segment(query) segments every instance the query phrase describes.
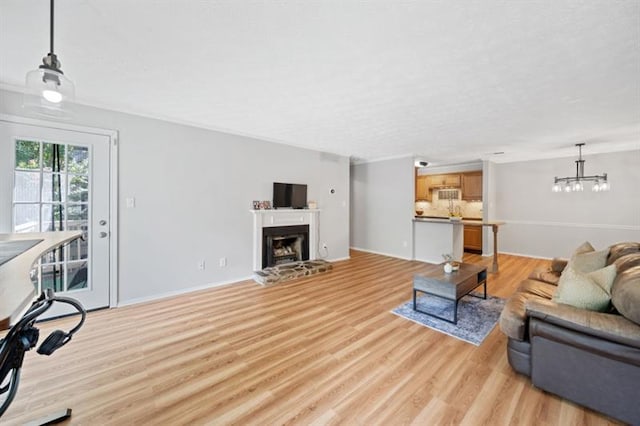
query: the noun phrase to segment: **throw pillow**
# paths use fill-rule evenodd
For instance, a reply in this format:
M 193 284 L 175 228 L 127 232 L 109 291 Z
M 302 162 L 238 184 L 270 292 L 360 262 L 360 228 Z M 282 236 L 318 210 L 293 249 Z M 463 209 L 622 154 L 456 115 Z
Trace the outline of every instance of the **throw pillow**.
M 634 266 L 619 274 L 612 288 L 612 302 L 615 308 L 626 318 L 640 325 L 640 266 Z
M 605 267 L 609 252 L 609 248 L 601 251 L 595 251 L 578 254 L 574 254 L 569 262 L 568 266 L 570 266 L 579 272 L 585 273 L 589 273 Z
M 576 249 L 573 254 L 574 255 L 590 252 L 594 252 L 595 248 L 588 242 L 584 242 L 577 248 Z
M 579 308 L 603 312 L 608 309 L 611 298 L 611 288 L 616 276 L 616 269 L 614 264 L 610 266 L 585 274 L 578 271 L 569 265 L 563 272 L 558 283 L 558 287 L 553 298 L 554 302 L 570 305 Z

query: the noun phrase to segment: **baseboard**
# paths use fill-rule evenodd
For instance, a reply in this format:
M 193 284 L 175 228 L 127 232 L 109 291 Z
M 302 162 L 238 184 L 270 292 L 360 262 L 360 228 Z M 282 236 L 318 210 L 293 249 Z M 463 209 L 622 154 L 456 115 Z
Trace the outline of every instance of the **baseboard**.
M 503 254 L 517 256 L 533 258 L 538 259 L 551 260 L 554 258 L 550 257 L 542 256 L 513 252 L 506 252 L 500 251 L 499 254 Z
M 220 282 L 204 284 L 204 285 L 162 293 L 156 295 L 132 299 L 120 302 L 115 307 L 121 307 L 158 300 L 181 295 L 197 291 L 204 290 L 227 285 L 233 284 L 252 279 L 252 276 L 244 278 L 239 278 Z
M 382 252 L 366 249 L 355 247 L 350 247 L 350 249 L 358 251 L 360 251 L 368 253 L 381 255 L 405 260 L 409 260 L 410 261 L 414 259 L 410 258 L 409 258 L 388 253 Z
M 337 262 L 351 259 L 350 255 L 345 257 L 329 259 L 327 259 L 327 261 L 332 262 Z

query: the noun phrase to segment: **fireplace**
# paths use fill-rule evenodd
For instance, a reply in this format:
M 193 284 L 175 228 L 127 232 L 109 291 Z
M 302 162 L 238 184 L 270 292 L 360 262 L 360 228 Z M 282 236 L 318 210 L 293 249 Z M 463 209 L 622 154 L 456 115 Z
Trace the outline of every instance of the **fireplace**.
M 293 226 L 287 226 L 267 227 L 263 228 L 262 268 L 273 266 L 280 264 L 289 263 L 301 260 L 309 260 L 309 225 L 295 225 Z
M 262 270 L 268 262 L 269 258 L 264 256 L 267 251 L 265 240 L 265 235 L 276 235 L 270 230 L 279 228 L 287 229 L 287 232 L 279 236 L 297 234 L 305 234 L 305 241 L 300 241 L 302 254 L 300 257 L 306 260 L 315 260 L 319 257 L 317 249 L 319 242 L 319 215 L 320 211 L 317 209 L 303 209 L 299 210 L 281 209 L 273 210 L 251 210 L 253 217 L 253 270 L 256 271 Z M 293 229 L 301 229 L 301 231 L 289 232 Z M 297 227 L 306 227 L 306 229 Z

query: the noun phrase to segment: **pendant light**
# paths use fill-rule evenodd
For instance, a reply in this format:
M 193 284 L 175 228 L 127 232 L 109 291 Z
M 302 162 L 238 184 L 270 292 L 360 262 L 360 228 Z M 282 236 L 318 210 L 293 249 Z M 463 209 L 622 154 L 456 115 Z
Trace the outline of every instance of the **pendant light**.
M 579 143 L 575 145 L 579 148 L 579 158 L 575 161 L 576 165 L 576 175 L 574 176 L 560 178 L 556 177 L 554 179 L 554 184 L 552 188 L 552 192 L 582 192 L 584 189 L 584 182 L 594 182 L 591 188 L 593 192 L 599 192 L 608 191 L 610 188 L 606 172 L 602 175 L 584 176 L 584 166 L 585 160 L 582 159 L 582 148 L 586 143 Z
M 24 100 L 24 107 L 38 114 L 52 117 L 63 118 L 68 118 L 71 116 L 68 103 L 73 101 L 75 96 L 75 90 L 74 85 L 63 73 L 61 69 L 61 64 L 54 52 L 54 0 L 50 0 L 50 49 L 48 54 L 43 58 L 42 63 L 37 69 L 27 73 L 26 80 L 27 89 Z

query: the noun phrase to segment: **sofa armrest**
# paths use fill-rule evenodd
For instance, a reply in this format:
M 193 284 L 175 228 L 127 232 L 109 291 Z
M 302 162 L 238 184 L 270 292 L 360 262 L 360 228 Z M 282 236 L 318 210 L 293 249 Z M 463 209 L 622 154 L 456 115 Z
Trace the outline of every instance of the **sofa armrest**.
M 551 270 L 554 272 L 560 273 L 564 270 L 568 263 L 568 259 L 558 258 L 553 258 L 551 262 Z
M 549 300 L 527 300 L 526 309 L 527 316 L 539 319 L 546 322 L 578 332 L 640 349 L 640 326 L 619 315 L 597 312 L 576 308 L 569 305 L 559 304 Z

